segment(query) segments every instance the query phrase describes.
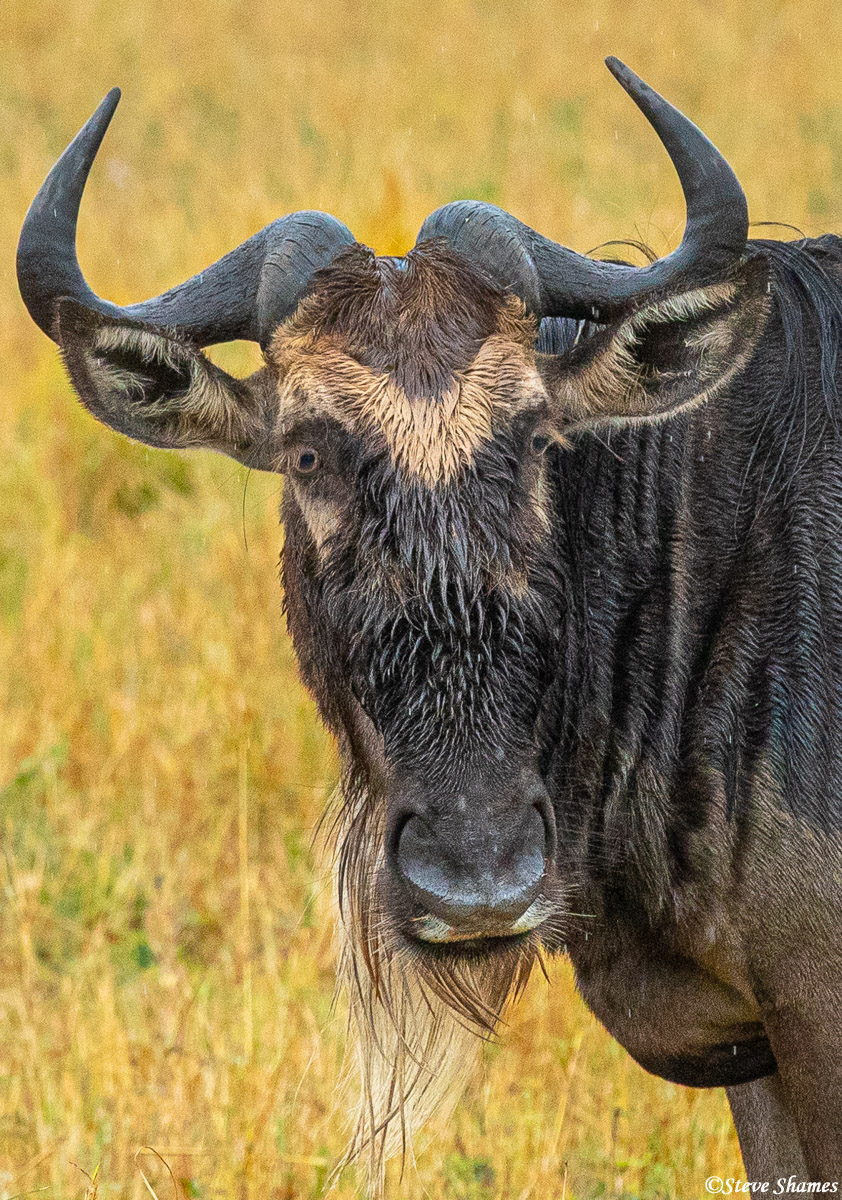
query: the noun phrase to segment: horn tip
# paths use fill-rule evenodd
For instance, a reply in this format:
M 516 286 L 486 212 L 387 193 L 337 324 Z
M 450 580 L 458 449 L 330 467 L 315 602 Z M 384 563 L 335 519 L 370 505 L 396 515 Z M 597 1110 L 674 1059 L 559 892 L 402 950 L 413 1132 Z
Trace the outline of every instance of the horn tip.
M 115 86 L 109 90 L 99 106 L 96 115 L 102 116 L 109 122 L 120 101 L 122 94 L 120 87 Z
M 75 147 L 85 147 L 89 157 L 88 168 L 92 164 L 93 158 L 97 151 L 111 122 L 121 97 L 121 91 L 120 87 L 114 87 L 107 93 L 71 144 Z
M 626 91 L 629 91 L 637 86 L 642 84 L 642 80 L 623 62 L 615 56 L 607 56 L 604 61 L 606 66 L 614 77 Z

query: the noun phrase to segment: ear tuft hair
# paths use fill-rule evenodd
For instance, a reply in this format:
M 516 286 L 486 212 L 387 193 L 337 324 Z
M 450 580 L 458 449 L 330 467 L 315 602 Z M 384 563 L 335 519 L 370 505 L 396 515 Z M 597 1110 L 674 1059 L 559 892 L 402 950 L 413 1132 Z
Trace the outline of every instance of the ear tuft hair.
M 271 400 L 273 394 L 265 369 L 243 381 L 225 373 L 179 333 L 97 313 L 68 298 L 58 302 L 54 331 L 73 385 L 88 410 L 100 420 L 127 436 L 153 446 L 175 448 L 205 447 L 222 452 L 254 467 L 273 469 Z
M 761 259 L 745 262 L 738 275 L 720 283 L 657 299 L 581 341 L 561 357 L 539 356 L 539 367 L 551 399 L 558 435 L 599 424 L 659 420 L 702 403 L 720 393 L 752 356 L 769 314 L 768 271 Z

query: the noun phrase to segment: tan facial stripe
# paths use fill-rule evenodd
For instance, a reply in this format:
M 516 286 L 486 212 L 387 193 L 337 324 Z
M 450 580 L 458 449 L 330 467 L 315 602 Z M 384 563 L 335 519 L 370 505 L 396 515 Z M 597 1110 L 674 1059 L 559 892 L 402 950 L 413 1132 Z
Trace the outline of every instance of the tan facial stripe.
M 282 419 L 286 425 L 296 417 L 329 414 L 351 430 L 383 436 L 395 464 L 430 486 L 453 479 L 460 471 L 470 466 L 478 449 L 492 439 L 496 417 L 541 396 L 540 378 L 524 348 L 497 334 L 487 339 L 469 365 L 455 374 L 447 390 L 434 397 L 411 397 L 386 373 L 372 370 L 334 348 L 321 345 L 286 347 L 281 393 Z M 293 393 L 306 398 L 302 401 L 292 400 Z

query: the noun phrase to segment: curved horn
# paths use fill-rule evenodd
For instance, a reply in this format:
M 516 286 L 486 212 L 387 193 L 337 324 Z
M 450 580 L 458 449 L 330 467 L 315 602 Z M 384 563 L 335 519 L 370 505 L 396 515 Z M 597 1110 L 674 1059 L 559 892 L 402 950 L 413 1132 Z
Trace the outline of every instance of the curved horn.
M 292 312 L 315 271 L 328 263 L 341 249 L 355 241 L 349 230 L 332 216 L 319 212 L 298 212 L 275 221 L 199 274 L 157 297 L 122 308 L 98 297 L 88 286 L 79 267 L 76 251 L 76 228 L 81 199 L 90 169 L 121 96 L 117 87 L 108 94 L 55 164 L 31 205 L 24 222 L 17 252 L 17 274 L 21 294 L 31 315 L 43 331 L 53 338 L 54 305 L 59 298 L 70 297 L 101 313 L 158 326 L 175 327 L 200 346 L 242 338 L 266 344 L 277 324 Z
M 441 235 L 484 270 L 501 286 L 513 289 L 536 315 L 577 317 L 603 320 L 619 314 L 644 295 L 677 284 L 695 286 L 719 278 L 741 257 L 747 241 L 748 215 L 744 193 L 732 169 L 706 136 L 691 122 L 616 58 L 610 57 L 605 64 L 653 126 L 676 168 L 685 198 L 687 217 L 683 240 L 675 251 L 649 266 L 638 268 L 591 260 L 545 238 L 509 214 L 487 203 L 459 200 L 436 211 L 424 222 L 417 241 Z

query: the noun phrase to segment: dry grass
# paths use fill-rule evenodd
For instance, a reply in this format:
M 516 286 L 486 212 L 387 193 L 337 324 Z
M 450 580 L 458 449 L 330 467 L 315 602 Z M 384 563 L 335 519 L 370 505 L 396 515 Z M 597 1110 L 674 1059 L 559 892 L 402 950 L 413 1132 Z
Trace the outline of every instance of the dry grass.
M 327 207 L 383 252 L 405 249 L 430 209 L 461 194 L 494 199 L 581 250 L 613 236 L 642 235 L 663 251 L 681 228 L 678 190 L 652 135 L 599 63 L 606 52 L 618 53 L 687 108 L 725 148 L 745 181 L 754 217 L 793 220 L 811 231 L 838 226 L 842 205 L 842 85 L 830 50 L 840 44 L 842 7 L 801 2 L 662 5 L 613 0 L 473 2 L 266 4 L 5 0 L 0 51 L 0 386 L 4 433 L 0 486 L 0 1102 L 0 1196 L 312 1197 L 318 1195 L 343 1144 L 343 1113 L 336 1097 L 344 1021 L 330 1011 L 334 959 L 330 898 L 315 869 L 310 834 L 336 775 L 332 750 L 297 682 L 276 585 L 278 480 L 246 474 L 226 460 L 149 452 L 97 427 L 74 402 L 51 347 L 26 318 L 13 287 L 13 245 L 26 206 L 52 160 L 108 87 L 119 81 L 126 95 L 86 200 L 79 248 L 93 284 L 120 302 L 150 294 L 197 269 L 278 214 L 297 207 Z M 403 1178 L 404 1197 L 692 1196 L 707 1174 L 736 1172 L 738 1159 L 723 1094 L 686 1091 L 644 1075 L 585 1013 L 563 964 L 548 985 L 535 980 L 501 1046 L 488 1051 L 485 1078 Z M 254 349 L 235 345 L 217 353 L 234 370 L 254 362 Z M 356 1194 L 350 1173 L 338 1194 Z

